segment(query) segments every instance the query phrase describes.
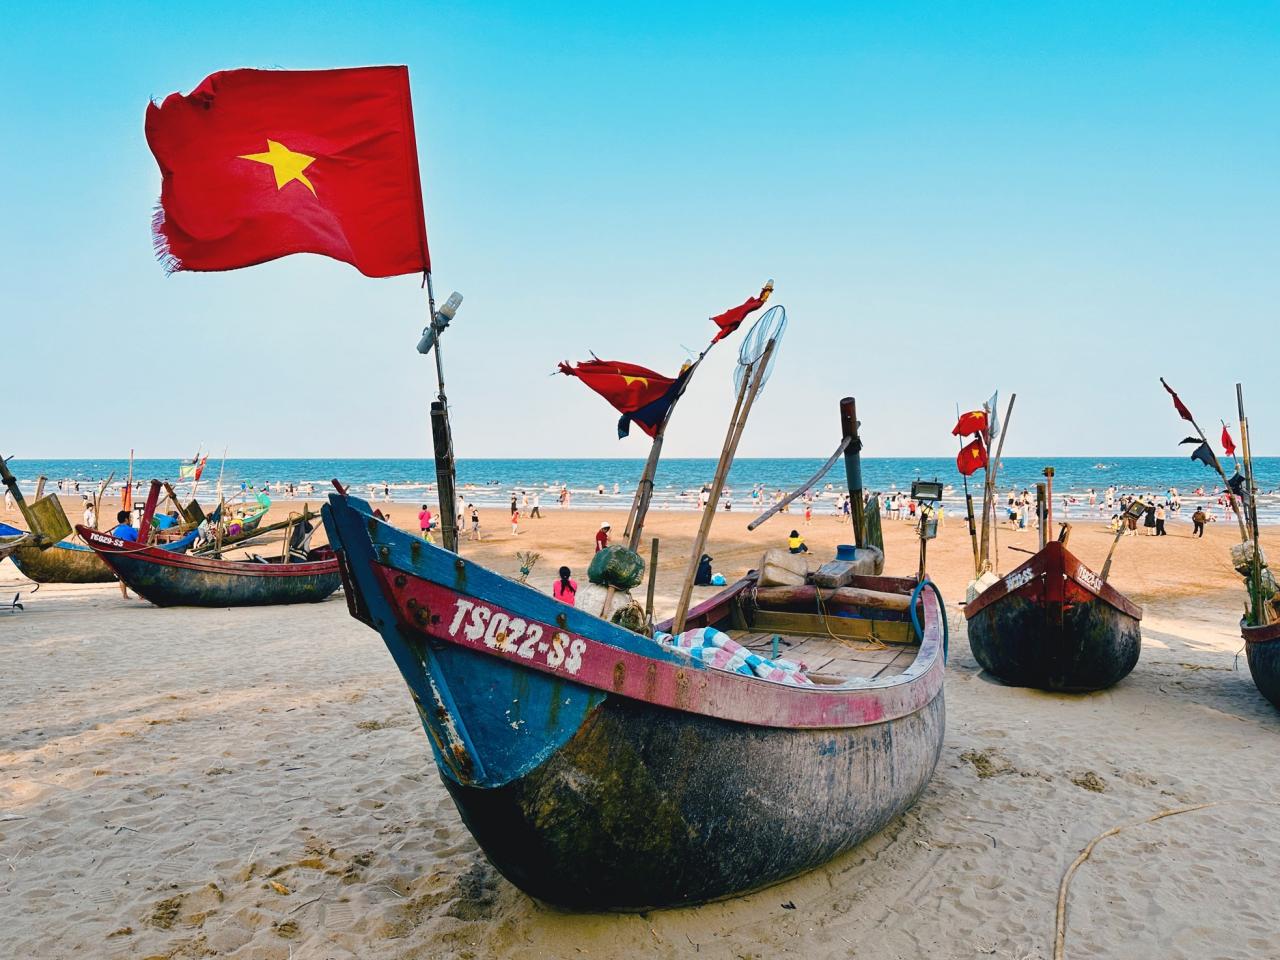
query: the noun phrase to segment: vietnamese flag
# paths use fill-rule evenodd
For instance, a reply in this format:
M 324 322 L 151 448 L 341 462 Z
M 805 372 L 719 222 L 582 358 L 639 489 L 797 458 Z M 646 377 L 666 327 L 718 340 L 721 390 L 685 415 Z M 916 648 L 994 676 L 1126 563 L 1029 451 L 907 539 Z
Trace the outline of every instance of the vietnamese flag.
M 967 477 L 988 464 L 987 455 L 980 437 L 976 437 L 973 441 L 961 449 L 957 457 L 957 468 L 961 474 Z
M 681 394 L 689 368 L 685 368 L 676 378 L 670 378 L 638 365 L 622 362 L 594 359 L 571 366 L 563 361 L 559 366 L 559 371 L 568 375 L 578 377 L 583 383 L 603 397 L 622 414 L 618 424 L 618 437 L 628 436 L 630 423 L 635 422 L 649 437 L 654 437 L 671 407 Z
M 216 271 L 246 267 L 296 253 L 317 253 L 351 264 L 368 277 L 384 277 L 430 271 L 407 68 L 401 65 L 316 71 L 231 70 L 212 74 L 188 95 L 174 94 L 146 109 L 145 133 L 162 175 L 161 195 L 153 226 L 157 255 L 167 270 Z
M 982 433 L 987 430 L 988 419 L 985 410 L 976 410 L 967 412 L 961 415 L 952 431 L 953 436 L 959 436 Z

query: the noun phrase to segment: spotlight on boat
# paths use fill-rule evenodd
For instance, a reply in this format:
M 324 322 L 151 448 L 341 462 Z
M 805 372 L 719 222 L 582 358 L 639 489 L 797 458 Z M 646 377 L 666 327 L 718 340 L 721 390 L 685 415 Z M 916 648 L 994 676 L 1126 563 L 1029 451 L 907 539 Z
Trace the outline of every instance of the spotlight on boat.
M 417 346 L 417 351 L 424 355 L 428 354 L 434 346 L 439 336 L 453 319 L 464 298 L 456 291 L 451 294 L 447 300 L 436 312 L 433 322 L 424 329 L 422 336 Z

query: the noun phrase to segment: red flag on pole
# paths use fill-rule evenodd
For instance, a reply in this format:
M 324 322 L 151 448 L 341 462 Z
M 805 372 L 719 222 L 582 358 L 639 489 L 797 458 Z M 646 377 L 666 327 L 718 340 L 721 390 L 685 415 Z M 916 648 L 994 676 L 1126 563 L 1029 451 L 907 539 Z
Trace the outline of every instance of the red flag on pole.
M 1160 378 L 1161 383 L 1172 398 L 1176 410 L 1183 419 L 1194 423 L 1194 419 L 1187 407 L 1183 404 L 1178 395 L 1167 383 L 1164 378 Z
M 646 434 L 653 438 L 671 406 L 679 397 L 688 369 L 684 370 L 675 378 L 670 378 L 638 365 L 622 362 L 593 359 L 573 366 L 563 362 L 559 366 L 559 372 L 578 378 L 591 389 L 603 397 L 622 414 L 618 426 L 619 438 L 628 436 L 630 422 L 636 422 Z
M 1223 426 L 1221 440 L 1226 456 L 1234 456 L 1236 448 L 1234 443 L 1225 424 Z
M 988 420 L 986 412 L 981 409 L 964 413 L 959 418 L 952 432 L 953 436 L 960 436 L 983 433 L 987 430 L 987 424 Z
M 711 318 L 720 329 L 712 341 L 713 344 L 730 335 L 736 330 L 749 314 L 761 308 L 769 298 L 773 288 L 772 279 L 766 283 L 758 296 L 749 298 L 741 304 Z
M 145 133 L 162 175 L 161 199 L 152 224 L 157 255 L 167 270 L 216 271 L 246 267 L 296 253 L 317 253 L 351 264 L 367 276 L 382 277 L 430 271 L 407 68 L 401 65 L 318 71 L 271 71 L 242 69 L 213 73 L 188 95 L 174 94 L 146 109 Z
M 986 466 L 988 461 L 987 454 L 980 437 L 976 437 L 970 443 L 961 449 L 957 457 L 957 468 L 962 475 L 969 476 L 978 470 Z

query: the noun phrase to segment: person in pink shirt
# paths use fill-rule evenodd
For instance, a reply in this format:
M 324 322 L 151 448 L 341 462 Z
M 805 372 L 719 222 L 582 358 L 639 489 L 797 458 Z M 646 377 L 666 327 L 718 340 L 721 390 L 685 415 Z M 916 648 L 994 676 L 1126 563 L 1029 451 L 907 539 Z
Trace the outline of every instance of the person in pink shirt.
M 432 512 L 427 504 L 423 504 L 418 516 L 421 535 L 427 539 L 433 524 L 433 516 Z
M 553 586 L 553 598 L 570 606 L 575 606 L 577 586 L 576 581 L 571 579 L 571 571 L 569 567 L 563 565 L 559 570 L 559 579 Z

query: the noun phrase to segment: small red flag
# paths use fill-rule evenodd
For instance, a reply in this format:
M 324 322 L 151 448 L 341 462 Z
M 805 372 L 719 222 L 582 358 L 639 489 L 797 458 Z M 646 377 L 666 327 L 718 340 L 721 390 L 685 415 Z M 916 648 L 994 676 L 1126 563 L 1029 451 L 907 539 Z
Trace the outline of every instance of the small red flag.
M 953 436 L 960 436 L 983 433 L 987 430 L 987 413 L 982 410 L 975 410 L 964 413 L 960 416 L 952 432 Z
M 711 318 L 720 329 L 712 341 L 713 344 L 730 335 L 738 328 L 748 315 L 762 307 L 769 298 L 773 289 L 772 281 L 769 281 L 757 296 L 749 298 L 741 304 Z
M 1224 423 L 1222 432 L 1221 441 L 1224 451 L 1227 456 L 1234 456 L 1236 448 L 1234 443 L 1225 424 Z
M 1164 378 L 1160 378 L 1160 381 L 1172 398 L 1175 408 L 1181 417 L 1189 422 L 1194 422 L 1193 416 L 1188 409 L 1182 402 L 1176 392 L 1165 382 Z
M 146 109 L 145 133 L 162 174 L 161 198 L 152 226 L 157 253 L 166 270 L 217 271 L 246 267 L 296 253 L 317 253 L 351 264 L 367 276 L 382 277 L 430 271 L 407 67 L 384 66 L 320 71 L 273 71 L 242 69 L 213 73 L 188 95 L 174 94 Z
M 988 464 L 987 454 L 980 437 L 975 437 L 975 439 L 961 449 L 957 457 L 957 468 L 961 474 L 967 477 Z
M 594 359 L 571 366 L 563 361 L 559 366 L 560 372 L 580 379 L 591 389 L 603 397 L 623 415 L 618 424 L 619 438 L 628 435 L 630 422 L 636 422 L 645 433 L 652 437 L 681 392 L 685 371 L 675 378 L 669 378 L 643 367 L 628 363 Z

